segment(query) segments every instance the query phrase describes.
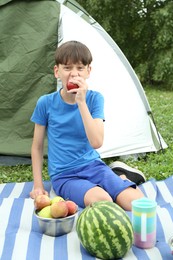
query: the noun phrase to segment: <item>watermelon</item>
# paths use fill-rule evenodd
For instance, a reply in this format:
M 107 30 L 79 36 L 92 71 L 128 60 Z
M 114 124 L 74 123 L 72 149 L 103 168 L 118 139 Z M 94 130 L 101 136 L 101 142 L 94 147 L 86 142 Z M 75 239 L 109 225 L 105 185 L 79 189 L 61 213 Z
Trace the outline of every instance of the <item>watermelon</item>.
M 130 219 L 124 210 L 116 204 L 112 202 L 104 201 L 99 201 L 101 202 L 96 202 L 85 208 L 80 214 L 77 220 L 76 225 L 76 229 L 78 237 L 83 247 L 92 255 L 98 258 L 105 259 L 115 259 L 122 258 L 129 250 L 132 246 L 133 242 L 133 230 L 132 225 Z

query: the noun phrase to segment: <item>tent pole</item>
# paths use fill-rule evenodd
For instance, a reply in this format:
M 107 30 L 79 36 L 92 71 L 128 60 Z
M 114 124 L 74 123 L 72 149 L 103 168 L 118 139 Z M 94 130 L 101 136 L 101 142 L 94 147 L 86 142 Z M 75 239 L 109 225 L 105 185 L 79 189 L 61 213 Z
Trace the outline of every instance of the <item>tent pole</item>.
M 160 148 L 162 152 L 164 151 L 161 140 L 158 129 L 157 128 L 153 114 L 151 111 L 148 111 L 148 115 L 152 116 L 151 117 L 156 130 L 158 138 L 160 144 Z

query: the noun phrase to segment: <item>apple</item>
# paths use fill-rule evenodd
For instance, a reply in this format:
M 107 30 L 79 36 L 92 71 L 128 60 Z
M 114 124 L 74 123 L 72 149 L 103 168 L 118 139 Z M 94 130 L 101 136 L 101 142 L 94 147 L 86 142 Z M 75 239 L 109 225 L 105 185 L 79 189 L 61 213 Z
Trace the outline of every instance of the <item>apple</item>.
M 39 210 L 40 210 L 47 206 L 51 205 L 51 201 L 49 197 L 46 195 L 41 194 L 43 195 L 39 195 L 35 198 L 34 203 L 36 209 Z
M 51 204 L 56 203 L 54 202 L 64 201 L 64 199 L 60 196 L 55 196 L 55 197 L 51 199 Z
M 52 218 L 52 217 L 50 209 L 51 206 L 49 206 L 51 205 L 47 206 L 40 210 L 37 214 L 39 216 L 45 218 Z
M 78 209 L 78 207 L 76 203 L 70 200 L 67 200 L 66 202 L 68 209 L 68 215 L 72 215 L 76 213 Z
M 79 86 L 78 85 L 71 82 L 68 82 L 67 85 L 67 89 L 69 90 L 79 88 Z
M 60 202 L 56 202 L 52 204 L 50 209 L 52 217 L 54 218 L 58 218 L 65 217 L 68 215 L 68 207 L 65 201 L 58 201 Z

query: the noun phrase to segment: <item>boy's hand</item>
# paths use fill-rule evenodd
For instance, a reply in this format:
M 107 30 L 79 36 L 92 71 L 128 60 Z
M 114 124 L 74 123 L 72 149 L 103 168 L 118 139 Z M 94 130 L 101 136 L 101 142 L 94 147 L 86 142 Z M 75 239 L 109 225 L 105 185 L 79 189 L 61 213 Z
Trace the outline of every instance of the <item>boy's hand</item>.
M 37 189 L 33 189 L 30 193 L 30 197 L 33 199 L 34 199 L 39 195 L 48 195 L 48 192 L 46 190 L 39 188 L 35 188 Z
M 68 80 L 67 87 L 67 92 L 69 93 L 73 93 L 73 94 L 75 93 L 80 95 L 80 97 L 83 97 L 84 99 L 88 88 L 88 86 L 84 78 L 83 78 L 79 76 L 78 76 L 76 77 L 75 77 L 69 81 Z M 75 88 L 75 92 L 74 91 Z
M 76 94 L 75 99 L 77 103 L 82 102 L 86 100 L 86 93 L 88 89 L 88 86 L 85 80 L 86 79 L 84 79 L 81 77 L 75 77 L 73 80 L 73 84 L 75 84 L 79 87 L 75 89 Z M 68 91 L 68 93 L 73 91 L 75 90 L 70 89 L 72 90 Z

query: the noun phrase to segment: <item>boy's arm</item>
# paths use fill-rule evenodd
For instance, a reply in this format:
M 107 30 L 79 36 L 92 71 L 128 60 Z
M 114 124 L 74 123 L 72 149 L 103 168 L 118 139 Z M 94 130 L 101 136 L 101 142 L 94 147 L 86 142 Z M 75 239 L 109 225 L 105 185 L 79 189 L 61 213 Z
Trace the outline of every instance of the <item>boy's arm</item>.
M 79 87 L 77 90 L 75 97 L 75 101 L 77 102 L 78 106 L 82 119 L 87 137 L 89 141 L 91 146 L 95 149 L 96 149 L 100 148 L 103 144 L 104 136 L 104 126 L 103 119 L 97 118 L 93 118 L 90 112 L 86 103 L 86 95 L 88 88 L 88 86 L 84 78 L 83 78 L 79 76 L 74 78 L 73 79 L 73 83 L 77 84 Z M 68 93 L 73 93 L 73 90 L 69 90 Z
M 45 126 L 39 125 L 40 124 L 35 124 L 34 134 L 31 152 L 32 162 L 32 169 L 33 173 L 34 185 L 33 189 L 30 193 L 31 198 L 33 198 L 34 199 L 37 195 L 44 194 L 48 195 L 47 190 L 46 192 L 43 185 L 42 176 L 43 157 L 44 138 L 45 136 Z
M 85 101 L 81 102 L 79 102 L 78 105 L 82 118 L 83 121 L 86 134 L 90 143 L 93 148 L 97 149 L 101 147 L 103 143 L 104 135 L 104 124 L 102 119 L 96 118 L 98 119 L 93 119 L 90 113 L 87 105 Z

